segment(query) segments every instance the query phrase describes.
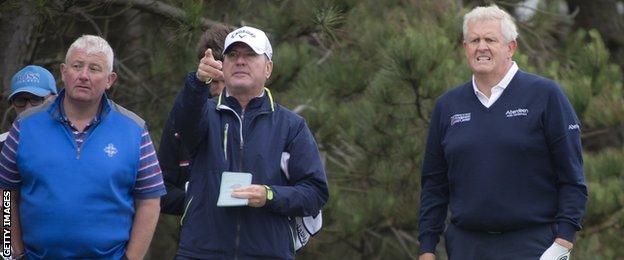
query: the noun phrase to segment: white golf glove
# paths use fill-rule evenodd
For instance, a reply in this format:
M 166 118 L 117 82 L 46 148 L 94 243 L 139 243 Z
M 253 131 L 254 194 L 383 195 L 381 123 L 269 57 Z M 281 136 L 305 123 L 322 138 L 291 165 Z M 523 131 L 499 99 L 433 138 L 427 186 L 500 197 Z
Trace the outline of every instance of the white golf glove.
M 543 253 L 539 259 L 540 260 L 569 260 L 570 258 L 570 254 L 571 250 L 569 250 L 561 245 L 555 242 L 553 242 L 553 244 Z

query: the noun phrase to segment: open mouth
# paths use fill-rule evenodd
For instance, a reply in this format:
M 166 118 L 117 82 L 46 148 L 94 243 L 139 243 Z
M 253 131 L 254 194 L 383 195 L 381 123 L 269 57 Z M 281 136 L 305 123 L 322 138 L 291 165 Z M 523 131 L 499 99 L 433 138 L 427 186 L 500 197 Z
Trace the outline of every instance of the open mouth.
M 491 59 L 491 57 L 485 56 L 478 56 L 477 59 L 477 61 L 490 61 Z

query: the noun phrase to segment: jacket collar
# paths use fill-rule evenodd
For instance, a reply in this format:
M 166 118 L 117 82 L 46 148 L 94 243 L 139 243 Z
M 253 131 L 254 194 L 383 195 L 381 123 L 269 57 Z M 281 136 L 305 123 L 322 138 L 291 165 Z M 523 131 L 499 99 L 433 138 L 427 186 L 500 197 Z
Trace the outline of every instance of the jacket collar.
M 270 90 L 265 87 L 264 90 L 264 94 L 258 97 L 254 98 L 248 103 L 247 108 L 248 109 L 271 112 L 275 112 L 275 104 Z M 232 96 L 226 96 L 223 91 L 218 97 L 216 110 L 228 109 L 240 111 L 240 105 L 236 99 Z

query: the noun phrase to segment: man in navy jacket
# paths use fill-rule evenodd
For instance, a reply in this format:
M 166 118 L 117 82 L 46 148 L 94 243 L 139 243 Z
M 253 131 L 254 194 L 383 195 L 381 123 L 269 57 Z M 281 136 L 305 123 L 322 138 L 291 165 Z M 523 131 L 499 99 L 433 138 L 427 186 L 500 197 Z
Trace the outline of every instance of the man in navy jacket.
M 511 58 L 517 47 L 516 38 L 518 34 L 511 16 L 493 4 L 488 7 L 477 7 L 464 16 L 463 34 L 465 54 L 473 74 L 472 80 L 446 93 L 438 99 L 432 115 L 422 173 L 422 188 L 419 227 L 421 248 L 420 260 L 433 259 L 439 235 L 444 231 L 447 209 L 451 212 L 450 223 L 446 230 L 446 249 L 450 259 L 567 259 L 574 242 L 575 233 L 580 229 L 587 199 L 587 189 L 584 182 L 580 136 L 580 123 L 572 107 L 558 85 L 553 81 L 521 71 Z
M 272 69 L 272 48 L 264 32 L 253 27 L 242 27 L 228 34 L 225 41 L 223 62 L 213 59 L 212 50 L 208 49 L 199 64 L 197 72 L 188 74 L 184 88 L 178 97 L 173 109 L 176 119 L 175 127 L 180 131 L 182 140 L 189 150 L 193 160 L 182 223 L 177 259 L 294 259 L 294 231 L 288 219 L 294 216 L 316 216 L 329 197 L 326 177 L 315 140 L 303 118 L 274 102 L 271 92 L 265 86 L 266 80 L 270 77 Z M 249 200 L 246 207 L 217 207 L 223 172 L 243 172 L 252 174 L 252 185 L 233 190 L 232 196 Z M 225 79 L 226 90 L 216 99 L 209 99 L 209 83 L 213 80 Z

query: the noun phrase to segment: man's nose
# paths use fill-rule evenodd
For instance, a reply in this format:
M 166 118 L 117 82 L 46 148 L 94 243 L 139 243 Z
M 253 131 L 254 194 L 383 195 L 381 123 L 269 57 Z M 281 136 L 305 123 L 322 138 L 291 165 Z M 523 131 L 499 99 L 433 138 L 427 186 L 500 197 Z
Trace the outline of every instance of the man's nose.
M 235 61 L 236 64 L 242 64 L 246 62 L 246 56 L 243 54 L 238 54 L 240 55 L 236 56 Z
M 78 73 L 79 80 L 80 79 L 85 80 L 89 79 L 89 74 L 88 69 L 89 71 L 88 67 L 85 67 L 81 69 Z
M 484 50 L 488 49 L 488 45 L 485 40 L 481 40 L 478 42 L 477 49 L 480 50 Z

